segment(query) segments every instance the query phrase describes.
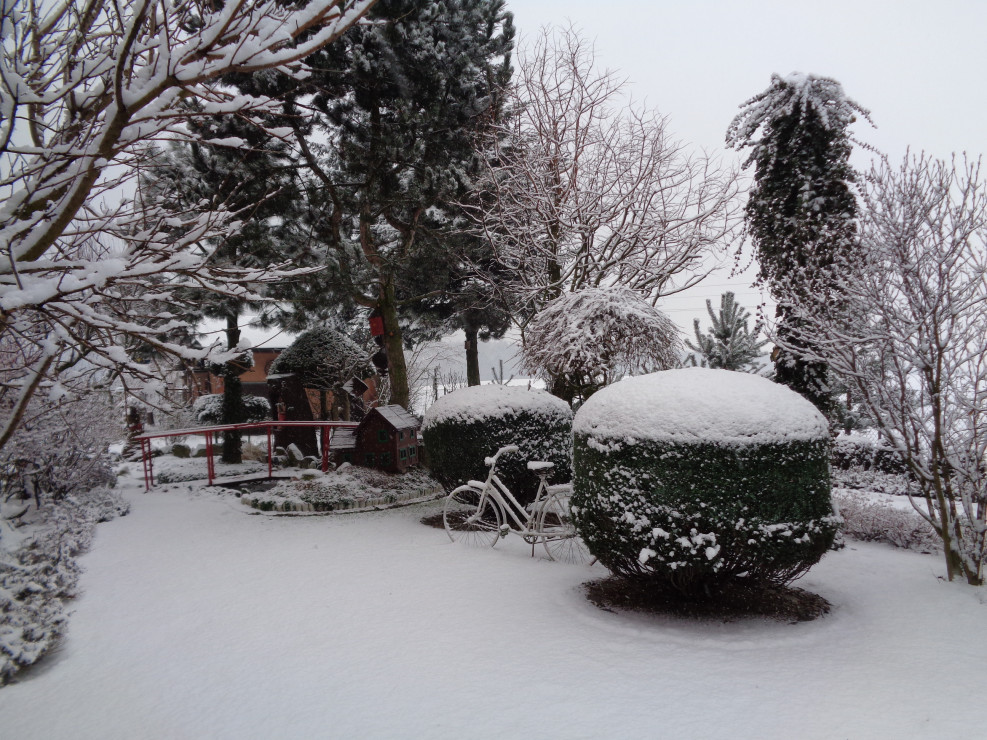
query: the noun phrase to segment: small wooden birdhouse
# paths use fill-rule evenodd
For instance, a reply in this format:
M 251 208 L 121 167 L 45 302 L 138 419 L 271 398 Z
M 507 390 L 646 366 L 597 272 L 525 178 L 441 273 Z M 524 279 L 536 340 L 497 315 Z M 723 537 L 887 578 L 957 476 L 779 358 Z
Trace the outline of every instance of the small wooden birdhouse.
M 418 465 L 421 456 L 419 435 L 420 421 L 399 405 L 390 405 L 370 409 L 352 436 L 341 435 L 337 446 L 335 438 L 333 446 L 336 463 L 349 462 L 358 465 L 398 473 L 404 472 L 410 467 Z

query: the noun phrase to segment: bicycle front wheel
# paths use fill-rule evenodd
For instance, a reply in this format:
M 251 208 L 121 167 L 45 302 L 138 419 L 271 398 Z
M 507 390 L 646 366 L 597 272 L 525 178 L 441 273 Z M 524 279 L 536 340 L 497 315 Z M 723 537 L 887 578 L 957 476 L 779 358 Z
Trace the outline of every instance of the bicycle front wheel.
M 543 537 L 543 545 L 550 559 L 571 564 L 586 564 L 592 560 L 592 555 L 583 541 L 578 535 L 571 515 L 568 496 L 553 495 L 543 505 L 538 527 Z
M 465 543 L 470 546 L 493 546 L 500 539 L 503 517 L 499 507 L 490 497 L 483 497 L 481 491 L 469 486 L 461 486 L 453 491 L 446 500 L 443 512 L 443 522 L 447 533 L 452 541 Z

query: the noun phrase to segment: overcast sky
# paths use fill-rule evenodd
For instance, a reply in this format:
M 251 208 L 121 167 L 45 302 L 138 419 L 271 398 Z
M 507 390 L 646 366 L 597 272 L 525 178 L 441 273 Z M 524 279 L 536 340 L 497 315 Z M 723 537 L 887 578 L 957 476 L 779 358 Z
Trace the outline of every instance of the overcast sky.
M 987 122 L 983 76 L 987 70 L 987 0 L 830 0 L 814 2 L 767 0 L 507 0 L 521 38 L 536 35 L 542 25 L 571 23 L 594 42 L 601 67 L 619 70 L 628 80 L 633 97 L 666 114 L 675 137 L 734 161 L 738 155 L 723 148 L 725 130 L 743 102 L 768 87 L 772 73 L 804 72 L 838 79 L 848 96 L 871 112 L 876 129 L 861 120 L 852 127 L 855 136 L 899 161 L 909 146 L 943 158 L 963 150 L 976 157 L 983 152 Z M 662 307 L 687 331 L 696 316 L 706 325 L 705 300 L 710 297 L 716 306 L 722 290 L 733 289 L 742 303 L 753 310 L 761 297 L 749 287 L 749 277 L 731 279 L 725 271 L 715 274 L 685 296 L 669 299 Z M 513 354 L 499 346 L 485 346 L 481 363 L 484 380 L 496 359 Z M 870 156 L 859 152 L 854 157 L 855 166 L 865 167 Z M 459 356 L 462 339 L 451 339 L 448 344 Z M 280 336 L 269 344 L 285 343 Z
M 600 65 L 622 72 L 634 96 L 667 116 L 675 137 L 735 161 L 739 155 L 723 148 L 725 130 L 743 102 L 768 87 L 772 73 L 785 74 L 795 71 L 836 78 L 851 99 L 870 111 L 876 128 L 861 120 L 852 127 L 854 135 L 899 162 L 908 147 L 942 157 L 964 151 L 978 157 L 983 151 L 987 122 L 983 76 L 987 70 L 987 2 L 980 0 L 830 0 L 814 2 L 761 0 L 507 0 L 521 37 L 536 35 L 542 25 L 570 23 L 594 41 Z M 760 297 L 749 288 L 749 277 L 737 281 L 722 271 L 682 297 L 668 300 L 663 308 L 682 326 L 689 328 L 693 317 L 705 317 L 704 299 L 712 297 L 715 308 L 721 291 L 733 288 L 741 301 L 753 309 Z M 855 166 L 866 167 L 871 156 L 859 151 L 854 157 Z

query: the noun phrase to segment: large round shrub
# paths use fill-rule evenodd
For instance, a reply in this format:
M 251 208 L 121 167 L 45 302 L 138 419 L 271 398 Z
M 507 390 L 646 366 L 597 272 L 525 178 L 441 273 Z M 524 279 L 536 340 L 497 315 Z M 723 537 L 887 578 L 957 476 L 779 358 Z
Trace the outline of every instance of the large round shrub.
M 831 547 L 838 523 L 830 502 L 828 423 L 812 404 L 796 393 L 759 376 L 730 371 L 688 367 L 628 378 L 598 392 L 579 410 L 574 421 L 574 481 L 573 510 L 579 532 L 594 555 L 617 576 L 658 580 L 687 593 L 702 593 L 732 579 L 786 583 L 801 575 Z
M 425 414 L 422 430 L 432 476 L 449 490 L 470 480 L 485 480 L 488 470 L 483 460 L 505 445 L 516 444 L 520 452 L 504 455 L 497 464 L 498 475 L 522 504 L 534 499 L 539 480 L 525 467 L 528 460 L 543 460 L 555 463 L 552 482 L 566 482 L 571 478 L 572 412 L 566 403 L 543 391 L 492 384 L 459 389 L 437 400 Z

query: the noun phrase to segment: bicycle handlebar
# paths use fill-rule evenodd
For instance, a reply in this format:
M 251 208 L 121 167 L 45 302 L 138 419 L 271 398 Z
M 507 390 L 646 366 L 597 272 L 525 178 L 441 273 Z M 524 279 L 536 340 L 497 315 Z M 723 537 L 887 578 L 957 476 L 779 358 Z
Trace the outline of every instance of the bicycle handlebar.
M 487 466 L 493 466 L 498 458 L 503 454 L 517 452 L 519 451 L 519 446 L 511 444 L 500 448 L 492 457 L 486 457 L 484 461 Z

